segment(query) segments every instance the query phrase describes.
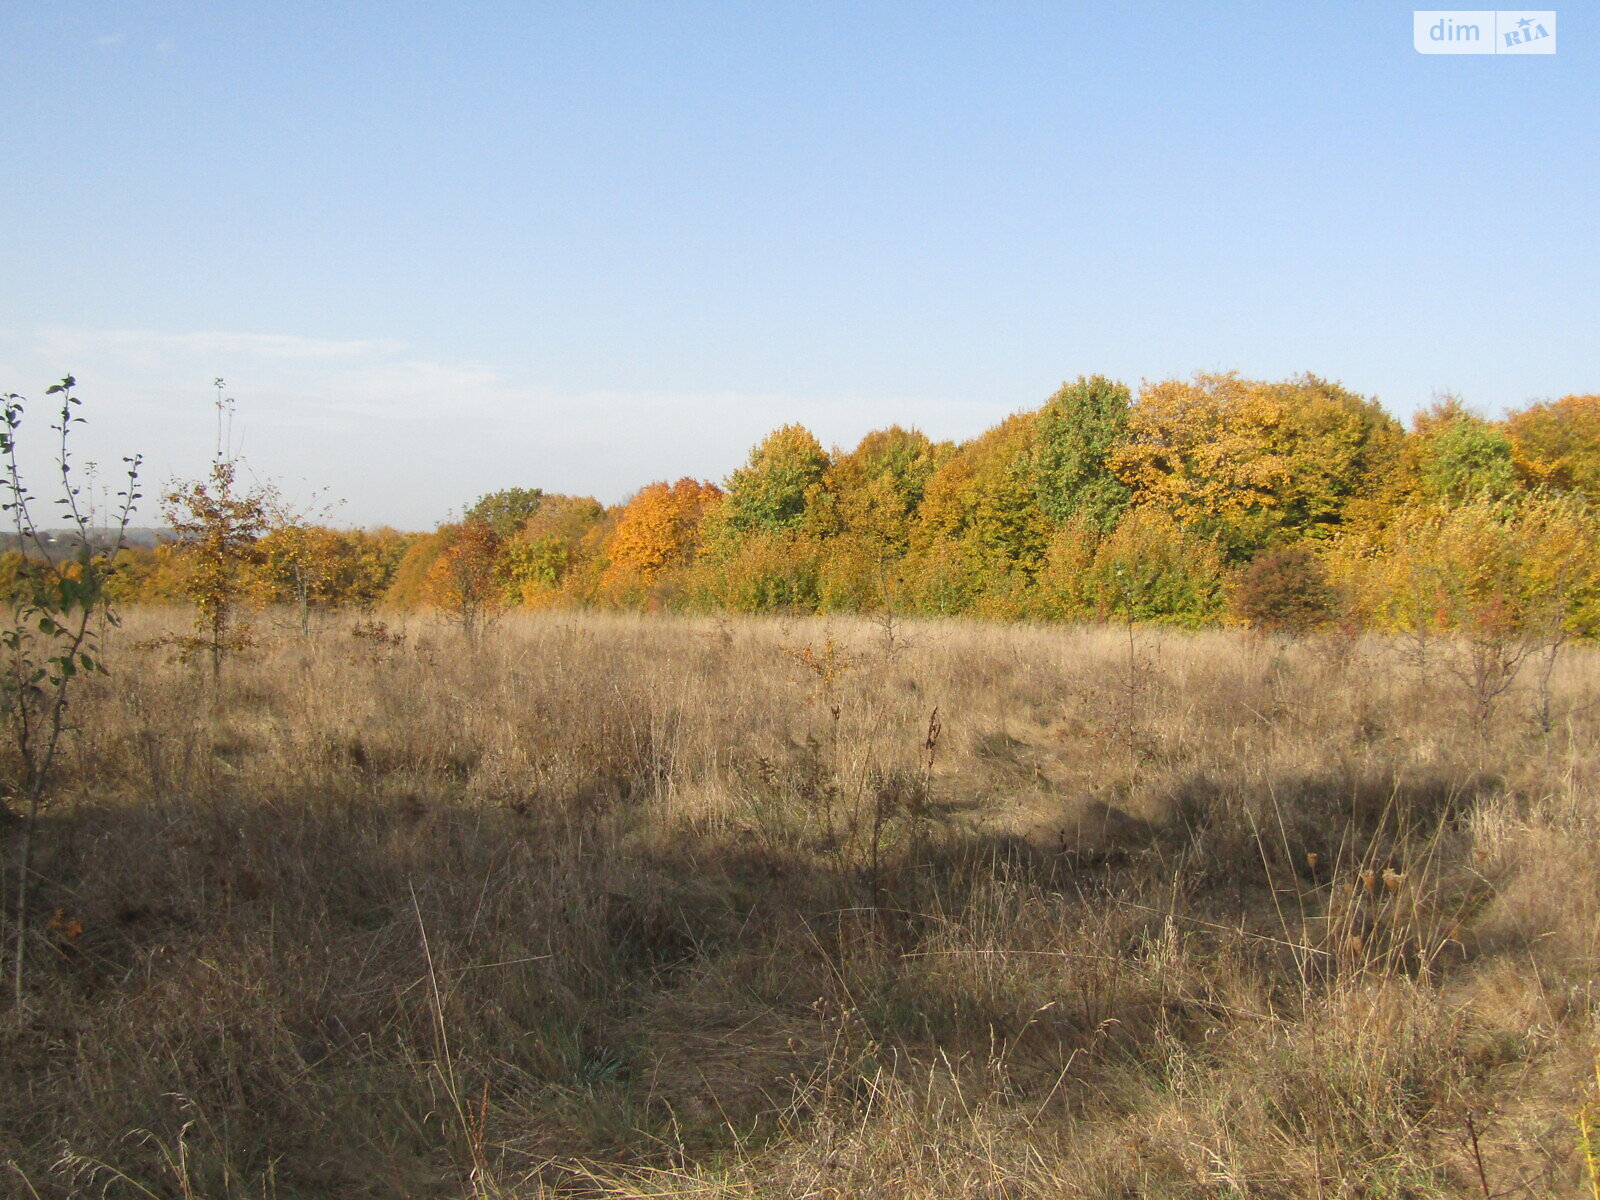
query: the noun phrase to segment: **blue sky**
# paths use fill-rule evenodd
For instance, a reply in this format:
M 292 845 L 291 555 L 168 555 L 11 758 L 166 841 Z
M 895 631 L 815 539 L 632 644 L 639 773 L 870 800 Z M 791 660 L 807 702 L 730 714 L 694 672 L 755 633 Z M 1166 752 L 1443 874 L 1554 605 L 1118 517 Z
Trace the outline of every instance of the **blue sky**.
M 1270 378 L 1308 370 L 1339 380 L 1403 415 L 1449 388 L 1486 412 L 1600 386 L 1600 106 L 1592 6 L 1560 10 L 1555 56 L 1422 56 L 1412 48 L 1411 9 L 1390 4 L 628 3 L 211 5 L 13 0 L 0 15 L 0 389 L 33 396 L 71 370 L 86 401 L 85 458 L 144 452 L 151 481 L 203 471 L 213 443 L 211 379 L 223 375 L 237 403 L 236 438 L 253 470 L 303 495 L 320 486 L 344 498 L 343 522 L 428 527 L 490 488 L 531 485 L 618 500 L 653 478 L 724 477 L 766 430 L 798 419 L 831 444 L 897 421 L 939 437 L 968 438 L 1083 372 L 1151 380 L 1225 368 Z

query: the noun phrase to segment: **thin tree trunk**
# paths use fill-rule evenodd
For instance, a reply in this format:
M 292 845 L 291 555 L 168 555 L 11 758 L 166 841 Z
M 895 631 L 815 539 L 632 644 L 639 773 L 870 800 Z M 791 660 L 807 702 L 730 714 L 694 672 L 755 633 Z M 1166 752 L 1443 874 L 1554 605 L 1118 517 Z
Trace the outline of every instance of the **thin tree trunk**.
M 38 796 L 29 797 L 19 856 L 19 876 L 16 905 L 16 924 L 13 971 L 13 996 L 16 1013 L 21 1014 L 24 998 L 27 910 L 30 893 L 31 861 L 38 809 Z

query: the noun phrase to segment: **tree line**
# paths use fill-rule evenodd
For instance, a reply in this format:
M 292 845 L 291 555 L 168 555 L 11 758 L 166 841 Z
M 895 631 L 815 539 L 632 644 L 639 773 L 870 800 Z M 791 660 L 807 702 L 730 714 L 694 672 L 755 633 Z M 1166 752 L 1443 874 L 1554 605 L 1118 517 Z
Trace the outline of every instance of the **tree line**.
M 652 482 L 620 506 L 525 487 L 493 492 L 432 532 L 334 530 L 265 506 L 236 541 L 240 599 L 292 603 L 304 614 L 326 607 L 428 606 L 448 612 L 472 632 L 503 609 L 582 606 L 709 611 L 859 612 L 1069 621 L 1139 620 L 1195 627 L 1231 621 L 1301 627 L 1328 624 L 1423 633 L 1494 626 L 1600 633 L 1600 395 L 1569 395 L 1490 420 L 1445 396 L 1404 426 L 1374 400 L 1312 375 L 1265 382 L 1226 373 L 1146 384 L 1136 397 L 1127 385 L 1096 375 L 1065 384 L 1039 409 L 1015 414 L 976 438 L 956 444 L 897 426 L 869 433 L 853 449 L 826 449 L 799 424 L 774 430 L 725 481 Z M 114 583 L 123 602 L 194 600 L 217 565 L 193 496 L 168 495 L 167 517 L 179 537 L 156 547 L 124 548 Z M 0 585 L 28 570 L 21 554 L 0 556 Z

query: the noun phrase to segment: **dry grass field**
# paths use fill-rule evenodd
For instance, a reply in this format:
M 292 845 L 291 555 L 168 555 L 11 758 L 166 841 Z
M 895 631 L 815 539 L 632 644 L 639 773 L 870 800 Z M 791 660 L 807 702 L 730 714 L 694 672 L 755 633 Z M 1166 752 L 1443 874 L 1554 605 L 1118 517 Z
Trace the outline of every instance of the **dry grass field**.
M 73 711 L 78 730 L 40 837 L 25 1011 L 0 1013 L 0 1195 L 20 1197 L 650 1197 L 1537 1198 L 1588 1194 L 1574 1117 L 1593 1095 L 1600 933 L 1600 654 L 1570 647 L 1552 675 L 1545 721 L 1533 666 L 1482 721 L 1446 646 L 1418 665 L 1396 643 L 1096 629 L 552 614 L 505 619 L 478 648 L 416 616 L 380 630 L 334 619 L 308 639 L 271 633 L 213 688 L 208 671 L 147 643 L 185 615 L 134 612 Z M 16 890 L 15 855 L 0 845 L 5 896 Z

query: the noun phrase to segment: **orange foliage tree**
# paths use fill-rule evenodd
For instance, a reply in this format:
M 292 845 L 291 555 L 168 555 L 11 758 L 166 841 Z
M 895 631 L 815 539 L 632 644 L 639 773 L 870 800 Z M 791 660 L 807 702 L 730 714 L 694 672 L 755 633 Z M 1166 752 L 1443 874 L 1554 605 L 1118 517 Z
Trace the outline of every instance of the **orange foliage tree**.
M 747 611 L 929 613 L 1011 618 L 1156 620 L 1194 626 L 1222 619 L 1229 591 L 1244 583 L 1235 610 L 1255 623 L 1280 618 L 1260 610 L 1261 596 L 1325 608 L 1317 571 L 1330 568 L 1341 592 L 1376 624 L 1395 624 L 1395 612 L 1362 593 L 1363 563 L 1382 557 L 1395 602 L 1415 608 L 1422 593 L 1393 562 L 1425 547 L 1393 540 L 1434 516 L 1480 502 L 1503 507 L 1510 529 L 1530 526 L 1539 496 L 1593 507 L 1600 492 L 1600 396 L 1577 396 L 1534 405 L 1502 422 L 1486 421 L 1448 396 L 1418 416 L 1409 434 L 1373 400 L 1311 375 L 1265 382 L 1226 372 L 1147 384 L 1135 401 L 1126 385 L 1087 375 L 1057 391 L 1039 411 L 1018 413 L 964 444 L 940 443 L 900 426 L 870 432 L 853 450 L 828 452 L 802 425 L 787 425 L 764 437 L 722 487 L 689 479 L 651 483 L 620 507 L 524 487 L 492 493 L 474 504 L 463 524 L 358 550 L 325 529 L 270 535 L 260 544 L 281 588 L 332 602 L 385 585 L 391 604 L 432 604 L 449 612 L 474 640 L 487 617 L 504 604 L 682 605 Z M 161 553 L 126 564 L 126 584 L 158 595 L 165 587 Z M 1590 602 L 1574 602 L 1573 632 L 1600 623 Z
M 477 644 L 484 626 L 505 604 L 506 590 L 502 569 L 503 540 L 487 522 L 474 521 L 444 529 L 444 548 L 427 573 L 423 589 L 426 602 L 444 613 L 461 628 L 470 644 Z
M 608 548 L 609 563 L 602 578 L 602 587 L 612 595 L 648 596 L 667 572 L 690 565 L 696 552 L 700 523 L 708 507 L 721 499 L 723 492 L 714 484 L 685 477 L 670 485 L 665 482 L 652 483 L 635 495 L 623 509 Z

